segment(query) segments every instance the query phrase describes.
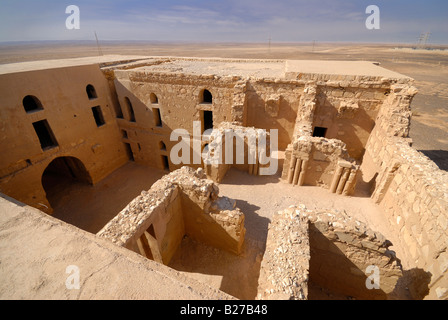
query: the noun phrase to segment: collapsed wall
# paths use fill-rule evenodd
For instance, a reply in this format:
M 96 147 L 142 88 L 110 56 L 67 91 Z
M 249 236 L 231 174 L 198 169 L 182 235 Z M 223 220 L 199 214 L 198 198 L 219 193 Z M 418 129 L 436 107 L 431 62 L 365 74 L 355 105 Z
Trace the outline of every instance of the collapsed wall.
M 352 219 L 340 212 L 334 211 L 330 212 L 324 211 L 318 212 L 306 209 L 304 205 L 298 205 L 276 213 L 269 227 L 266 249 L 261 266 L 258 293 L 257 299 L 291 299 L 295 300 L 318 299 L 312 288 L 316 286 L 340 297 L 362 299 L 387 299 L 392 297 L 396 288 L 398 281 L 403 275 L 399 259 L 397 259 L 394 252 L 388 249 L 392 244 L 379 233 L 373 231 L 360 222 Z M 377 282 L 378 287 L 369 287 L 371 271 L 376 269 L 379 277 Z
M 431 278 L 426 298 L 431 299 L 448 299 L 448 279 L 447 275 L 448 265 L 448 173 L 439 169 L 436 165 L 425 156 L 411 147 L 412 140 L 408 138 L 411 114 L 410 107 L 410 102 L 416 93 L 416 89 L 410 86 L 397 84 L 392 87 L 391 94 L 385 102 L 381 112 L 378 116 L 376 126 L 369 139 L 361 168 L 364 182 L 369 184 L 372 192 L 372 198 L 385 212 L 391 225 L 397 230 L 397 234 L 402 246 L 407 249 L 402 258 L 404 264 L 410 267 L 417 267 L 422 268 L 431 274 Z
M 308 226 L 308 219 L 298 214 L 290 214 L 285 210 L 275 214 L 269 226 L 265 252 L 261 263 L 260 272 L 258 283 L 258 289 L 257 300 L 306 300 L 308 296 L 309 267 L 310 253 Z
M 121 212 L 99 231 L 97 235 L 161 263 L 168 264 L 178 247 L 183 237 L 187 235 L 204 243 L 237 254 L 241 252 L 245 231 L 243 213 L 235 206 L 235 202 L 227 198 L 218 196 L 219 189 L 212 181 L 206 179 L 202 169 L 194 170 L 188 167 L 183 167 L 158 180 L 148 191 L 144 191 L 124 208 Z

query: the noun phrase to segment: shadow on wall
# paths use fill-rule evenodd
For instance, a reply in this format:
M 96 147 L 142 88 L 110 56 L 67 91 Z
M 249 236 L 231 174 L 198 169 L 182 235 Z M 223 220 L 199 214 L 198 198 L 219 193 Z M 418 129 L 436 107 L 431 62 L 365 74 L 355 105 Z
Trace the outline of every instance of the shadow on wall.
M 227 172 L 224 179 L 219 183 L 225 185 L 262 185 L 279 183 L 281 180 L 281 169 L 278 169 L 276 175 L 262 175 L 264 176 L 258 175 L 259 176 L 250 175 L 248 172 L 237 169 L 239 168 L 231 167 Z M 241 178 L 244 173 L 244 179 Z
M 328 128 L 327 134 L 325 137 L 329 139 L 337 139 L 343 141 L 346 145 L 350 156 L 358 160 L 362 159 L 364 153 L 368 135 L 371 133 L 375 125 L 375 121 L 371 117 L 364 108 L 360 107 L 353 113 L 348 112 L 348 113 L 339 112 L 339 108 L 336 104 L 336 101 L 332 101 L 323 91 L 319 95 L 320 101 L 317 106 L 314 115 L 313 127 L 321 127 Z M 360 137 L 360 134 L 365 135 L 362 141 Z
M 429 284 L 431 280 L 431 273 L 417 268 L 402 271 L 397 273 L 398 269 L 390 268 L 392 260 L 384 262 L 381 256 L 365 248 L 361 250 L 327 238 L 314 224 L 310 223 L 310 260 L 309 279 L 310 283 L 308 296 L 308 300 L 343 300 L 347 299 L 368 300 L 422 300 L 429 292 Z M 380 289 L 368 289 L 366 285 L 367 277 L 364 269 L 370 265 L 377 265 L 380 269 L 379 279 Z M 388 292 L 384 291 L 380 288 L 385 288 Z
M 356 186 L 354 194 L 351 196 L 355 197 L 370 198 L 376 188 L 376 184 L 377 182 L 376 180 L 379 174 L 380 173 L 375 173 L 373 177 L 368 181 L 364 181 L 362 171 L 358 173 Z
M 409 290 L 410 298 L 414 300 L 424 300 L 425 296 L 429 294 L 429 284 L 431 280 L 432 274 L 421 269 L 417 268 L 412 269 L 403 271 L 403 275 L 398 281 L 394 291 L 390 294 L 393 298 L 396 294 L 398 300 L 400 297 L 400 292 L 402 292 L 404 287 L 405 290 Z
M 66 191 L 71 185 L 79 183 L 83 184 L 92 185 L 92 179 L 83 162 L 77 158 L 68 156 L 66 157 L 60 157 L 56 158 L 50 162 L 43 172 L 41 178 L 41 182 L 46 194 L 47 199 L 53 208 L 57 206 L 62 197 L 64 197 Z
M 266 102 L 262 96 L 253 88 L 251 84 L 248 84 L 248 89 L 247 98 L 248 102 L 247 107 L 247 117 L 246 126 L 249 127 L 262 128 L 268 131 L 272 129 L 278 129 L 278 150 L 285 150 L 291 142 L 294 125 L 297 115 L 297 111 L 293 109 L 293 107 L 289 101 L 279 95 L 278 99 L 277 110 L 273 110 L 268 107 Z M 284 127 L 289 125 L 290 128 Z
M 448 151 L 446 150 L 418 150 L 422 153 L 429 158 L 442 170 L 448 171 Z
M 366 286 L 367 277 L 364 271 L 347 258 L 345 254 L 337 245 L 322 234 L 314 225 L 310 223 L 310 255 L 309 278 L 310 285 L 308 295 L 308 300 L 324 300 L 331 299 L 342 300 L 346 299 L 377 300 L 383 300 L 387 298 L 387 294 L 383 290 L 379 289 L 369 290 Z
M 236 255 L 216 248 L 194 239 L 194 235 L 190 236 L 186 235 L 176 251 L 168 266 L 176 270 L 187 272 L 200 277 L 201 281 L 206 282 L 239 299 L 248 300 L 256 299 L 261 263 L 265 248 L 269 219 L 261 217 L 256 213 L 259 207 L 251 204 L 243 200 L 236 200 L 236 204 L 245 214 L 245 221 L 248 221 L 246 231 L 246 238 L 240 255 Z
M 263 217 L 259 216 L 257 212 L 261 207 L 251 204 L 244 200 L 235 199 L 236 201 L 236 206 L 244 213 L 245 217 L 246 235 L 246 239 L 254 240 L 263 244 L 263 252 L 267 240 L 268 228 L 270 221 L 268 218 Z

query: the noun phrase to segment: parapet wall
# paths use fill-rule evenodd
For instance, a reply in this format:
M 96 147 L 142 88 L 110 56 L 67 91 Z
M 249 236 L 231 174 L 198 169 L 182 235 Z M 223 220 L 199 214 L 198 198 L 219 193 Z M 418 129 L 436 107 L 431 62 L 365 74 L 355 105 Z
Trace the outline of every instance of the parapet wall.
M 243 213 L 235 207 L 235 202 L 227 198 L 218 197 L 218 188 L 212 181 L 206 179 L 202 169 L 195 171 L 188 167 L 184 167 L 165 176 L 154 184 L 149 191 L 145 191 L 132 201 L 96 235 L 162 263 L 168 264 L 185 234 L 202 242 L 237 254 L 241 252 L 245 231 Z
M 419 267 L 431 273 L 430 291 L 426 298 L 431 299 L 448 299 L 448 278 L 446 274 L 448 267 L 448 210 L 448 173 L 439 169 L 434 163 L 425 156 L 411 147 L 412 142 L 408 138 L 410 115 L 409 103 L 416 91 L 411 87 L 393 88 L 393 94 L 385 101 L 384 112 L 378 116 L 377 124 L 370 137 L 366 149 L 361 170 L 363 174 L 363 180 L 371 185 L 372 198 L 384 211 L 388 216 L 391 226 L 396 229 L 401 247 L 407 248 L 402 257 L 403 262 L 408 268 Z

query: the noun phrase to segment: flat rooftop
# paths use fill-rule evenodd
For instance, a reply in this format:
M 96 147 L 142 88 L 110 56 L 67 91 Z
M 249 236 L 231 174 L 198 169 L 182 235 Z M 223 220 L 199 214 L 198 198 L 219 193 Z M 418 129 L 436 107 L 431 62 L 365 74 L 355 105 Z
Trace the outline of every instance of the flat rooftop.
M 363 61 L 336 61 L 314 60 L 272 60 L 248 59 L 202 58 L 167 57 L 111 55 L 67 59 L 34 61 L 0 65 L 0 75 L 14 73 L 77 66 L 97 64 L 103 67 L 107 67 L 153 73 L 179 73 L 197 75 L 236 76 L 245 78 L 250 77 L 263 78 L 292 79 L 298 75 L 305 74 L 313 75 L 318 74 L 335 76 L 334 75 L 400 79 L 412 79 L 399 73 L 388 70 L 379 66 L 375 62 Z
M 339 75 L 362 76 L 387 78 L 408 79 L 412 79 L 409 77 L 401 74 L 381 67 L 376 62 L 364 61 L 337 61 L 315 60 L 286 60 L 285 72 L 297 73 L 314 74 Z
M 106 55 L 104 56 L 99 56 L 65 59 L 43 60 L 23 62 L 8 64 L 0 64 L 0 75 L 4 74 L 8 74 L 34 71 L 78 66 L 98 64 L 101 65 L 128 63 L 144 59 L 150 58 L 146 56 L 135 56 L 113 55 Z
M 334 61 L 312 60 L 250 60 L 214 58 L 168 58 L 164 61 L 159 60 L 157 64 L 141 65 L 131 70 L 136 71 L 162 73 L 178 73 L 198 75 L 239 76 L 244 78 L 251 77 L 262 78 L 291 79 L 301 74 L 318 75 L 368 77 L 398 79 L 412 79 L 404 75 L 381 67 L 376 62 L 364 61 Z

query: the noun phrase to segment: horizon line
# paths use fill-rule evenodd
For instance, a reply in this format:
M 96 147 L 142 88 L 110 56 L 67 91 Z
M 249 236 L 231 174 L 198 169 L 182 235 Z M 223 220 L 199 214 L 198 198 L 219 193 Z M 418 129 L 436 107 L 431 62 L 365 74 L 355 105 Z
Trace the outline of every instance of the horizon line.
M 107 43 L 142 43 L 175 44 L 266 44 L 269 42 L 259 41 L 213 41 L 209 40 L 205 41 L 177 40 L 116 40 L 118 39 L 103 40 L 99 39 L 100 42 Z M 274 41 L 270 40 L 270 46 L 277 44 L 281 45 L 288 44 L 324 44 L 352 44 L 375 45 L 391 45 L 414 46 L 421 46 L 423 45 L 418 43 L 402 42 L 380 41 L 372 41 L 368 42 L 364 41 L 328 41 L 324 40 L 320 41 L 319 40 L 297 41 Z M 18 40 L 0 41 L 0 45 L 21 44 L 54 43 L 91 43 L 96 45 L 96 40 L 84 40 Z M 427 43 L 424 47 L 439 46 L 448 46 L 448 43 Z

